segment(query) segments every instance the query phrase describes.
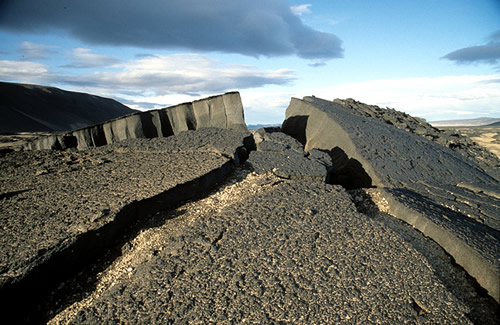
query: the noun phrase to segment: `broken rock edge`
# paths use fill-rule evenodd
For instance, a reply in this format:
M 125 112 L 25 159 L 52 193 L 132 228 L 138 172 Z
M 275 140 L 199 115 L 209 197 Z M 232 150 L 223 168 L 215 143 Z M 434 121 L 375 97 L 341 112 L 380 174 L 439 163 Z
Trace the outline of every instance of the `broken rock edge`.
M 495 301 L 500 304 L 500 271 L 493 265 L 465 243 L 448 231 L 440 227 L 427 218 L 422 214 L 415 210 L 405 206 L 396 199 L 388 190 L 376 175 L 370 164 L 360 155 L 355 146 L 349 138 L 343 135 L 345 132 L 340 124 L 334 122 L 334 130 L 330 129 L 333 134 L 335 130 L 342 131 L 337 133 L 341 138 L 337 147 L 346 152 L 349 158 L 354 158 L 361 163 L 363 168 L 373 180 L 373 185 L 378 188 L 383 197 L 388 201 L 392 216 L 407 223 L 440 245 L 470 276 L 474 278 L 481 287 L 486 290 Z M 331 151 L 335 148 L 325 148 L 308 145 L 307 140 L 300 137 L 298 134 L 306 135 L 306 130 L 300 130 L 301 133 L 287 131 L 286 121 L 289 119 L 288 114 L 282 126 L 282 132 L 290 135 L 303 143 L 306 151 L 313 149 Z M 292 98 L 290 105 L 295 101 L 301 101 L 313 107 L 315 106 L 305 96 L 303 100 L 296 98 Z M 321 121 L 328 120 L 325 112 L 319 111 L 320 115 L 324 117 Z M 303 117 L 310 117 L 309 112 L 304 112 Z M 302 126 L 306 127 L 307 123 Z
M 219 167 L 197 178 L 176 186 L 164 192 L 151 197 L 129 203 L 116 212 L 112 222 L 101 227 L 78 235 L 74 240 L 62 242 L 50 251 L 57 251 L 48 257 L 41 258 L 41 263 L 29 269 L 21 275 L 5 283 L 0 289 L 0 308 L 5 318 L 23 322 L 19 315 L 24 315 L 24 323 L 46 322 L 44 311 L 37 310 L 37 306 L 43 301 L 47 294 L 53 291 L 66 279 L 77 274 L 89 265 L 97 261 L 116 246 L 120 239 L 137 230 L 133 228 L 149 215 L 162 211 L 172 210 L 187 201 L 199 199 L 206 195 L 229 177 L 237 166 L 244 163 L 248 157 L 246 153 L 254 149 L 253 137 L 250 136 L 244 139 L 244 145 L 237 147 L 232 157 L 219 153 L 229 160 Z

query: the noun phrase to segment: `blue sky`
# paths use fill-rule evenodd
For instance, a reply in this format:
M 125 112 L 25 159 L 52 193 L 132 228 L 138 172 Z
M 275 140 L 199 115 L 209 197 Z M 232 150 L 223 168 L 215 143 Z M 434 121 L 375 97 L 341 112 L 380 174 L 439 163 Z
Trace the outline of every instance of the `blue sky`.
M 131 107 L 143 110 L 162 107 L 234 90 L 240 91 L 244 103 L 246 123 L 281 123 L 291 97 L 311 95 L 327 99 L 350 97 L 366 103 L 393 108 L 431 120 L 485 117 L 500 117 L 500 1 L 496 0 L 376 0 L 301 1 L 293 0 L 143 0 L 70 1 L 66 0 L 7 0 L 0 3 L 0 80 L 47 85 L 114 98 Z

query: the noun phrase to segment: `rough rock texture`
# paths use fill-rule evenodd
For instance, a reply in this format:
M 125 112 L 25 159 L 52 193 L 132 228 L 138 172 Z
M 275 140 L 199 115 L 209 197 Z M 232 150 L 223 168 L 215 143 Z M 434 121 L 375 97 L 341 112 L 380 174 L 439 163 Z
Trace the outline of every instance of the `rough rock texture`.
M 383 121 L 400 129 L 419 135 L 436 142 L 444 146 L 448 147 L 470 159 L 475 161 L 490 174 L 493 174 L 500 182 L 500 161 L 490 152 L 477 144 L 469 137 L 460 135 L 456 130 L 450 129 L 446 129 L 442 130 L 434 127 L 424 120 L 390 108 L 384 109 L 374 105 L 369 105 L 350 99 L 343 100 L 335 98 L 334 102 L 351 109 L 353 113 L 362 116 L 375 118 Z
M 0 311 L 5 323 L 74 323 L 409 323 L 413 324 L 462 323 L 498 324 L 498 306 L 454 260 L 462 265 L 491 292 L 491 275 L 498 271 L 498 182 L 472 161 L 442 145 L 388 124 L 384 120 L 363 115 L 347 106 L 311 98 L 292 101 L 283 129 L 295 137 L 280 132 L 280 128 L 259 129 L 251 138 L 237 109 L 232 112 L 215 108 L 241 106 L 239 96 L 233 93 L 146 114 L 138 114 L 90 128 L 78 136 L 70 134 L 47 146 L 70 148 L 64 151 L 0 152 L 0 216 Z M 437 241 L 434 242 L 392 215 L 398 216 Z M 209 195 L 207 191 L 217 183 L 217 189 Z M 447 249 L 454 258 L 446 254 L 439 245 Z M 92 144 L 89 148 L 77 144 Z
M 59 149 L 76 148 L 80 149 L 114 143 L 128 139 L 164 137 L 178 134 L 184 131 L 211 127 L 247 131 L 240 95 L 237 91 L 225 94 L 161 109 L 137 113 L 67 133 L 56 134 L 41 138 L 26 145 L 25 149 Z
M 308 155 L 304 152 L 302 144 L 293 138 L 272 128 L 264 129 L 256 130 L 254 134 L 256 145 L 256 151 L 252 151 L 248 160 L 248 164 L 252 166 L 256 172 L 264 174 L 270 172 L 279 177 L 287 179 L 295 179 L 312 180 L 322 182 L 326 182 L 327 172 L 327 168 L 322 161 Z
M 476 163 L 451 149 L 412 132 L 404 131 L 370 115 L 368 110 L 364 116 L 356 109 L 337 103 L 306 96 L 303 100 L 291 99 L 282 128 L 283 132 L 291 135 L 305 145 L 305 150 L 320 149 L 329 153 L 334 165 L 332 179 L 338 178 L 335 171 L 339 165 L 351 188 L 376 186 L 384 189 L 384 193 L 390 205 L 392 214 L 408 222 L 437 242 L 487 290 L 491 296 L 500 302 L 500 203 L 499 182 Z M 351 175 L 361 175 L 359 184 L 354 184 L 349 180 Z
M 135 112 L 136 111 L 111 99 L 88 94 L 66 91 L 57 88 L 23 84 L 0 82 L 0 112 L 1 116 L 0 123 L 0 133 L 67 131 L 92 125 Z
M 284 180 L 268 174 L 249 175 L 241 185 L 234 184 L 206 199 L 217 202 L 203 213 L 203 207 L 193 202 L 193 208 L 184 205 L 176 219 L 169 220 L 162 226 L 142 233 L 148 245 L 141 245 L 141 241 L 131 243 L 130 254 L 135 258 L 124 258 L 105 274 L 99 289 L 81 303 L 76 304 L 53 320 L 54 323 L 303 323 L 331 324 L 336 323 L 468 323 L 469 308 L 460 302 L 443 284 L 426 258 L 402 237 L 379 221 L 358 213 L 349 196 L 342 187 L 321 183 L 296 180 Z
M 130 139 L 115 144 L 79 151 L 24 151 L 7 153 L 0 159 L 0 219 L 0 303 L 3 317 L 19 317 L 19 312 L 29 306 L 31 300 L 40 299 L 52 285 L 56 285 L 68 275 L 84 267 L 106 251 L 141 219 L 160 210 L 172 208 L 181 202 L 198 197 L 230 174 L 233 163 L 246 158 L 247 152 L 244 145 L 251 145 L 252 139 L 249 132 L 224 129 L 205 128 L 200 130 L 181 133 L 174 137 L 149 139 Z

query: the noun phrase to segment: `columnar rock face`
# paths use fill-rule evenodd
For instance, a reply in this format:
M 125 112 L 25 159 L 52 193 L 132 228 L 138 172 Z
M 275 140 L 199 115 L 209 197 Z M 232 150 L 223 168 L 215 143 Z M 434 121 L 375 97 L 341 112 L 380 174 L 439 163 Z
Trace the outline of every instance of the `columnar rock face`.
M 40 150 L 45 149 L 63 149 L 74 147 L 80 149 L 114 143 L 128 139 L 164 137 L 178 134 L 184 131 L 210 127 L 247 131 L 240 95 L 237 91 L 225 94 L 161 109 L 137 113 L 92 126 L 76 130 L 72 132 L 47 136 L 27 144 L 26 149 Z
M 498 301 L 500 301 L 500 212 L 500 183 L 471 160 L 447 147 L 413 133 L 400 129 L 372 116 L 367 116 L 345 105 L 312 97 L 306 97 L 302 100 L 293 98 L 287 110 L 282 131 L 293 136 L 305 145 L 305 150 L 320 149 L 332 157 L 331 180 L 346 187 L 377 187 L 390 204 L 391 213 L 409 223 L 437 242 Z M 360 179 L 354 183 L 353 176 Z

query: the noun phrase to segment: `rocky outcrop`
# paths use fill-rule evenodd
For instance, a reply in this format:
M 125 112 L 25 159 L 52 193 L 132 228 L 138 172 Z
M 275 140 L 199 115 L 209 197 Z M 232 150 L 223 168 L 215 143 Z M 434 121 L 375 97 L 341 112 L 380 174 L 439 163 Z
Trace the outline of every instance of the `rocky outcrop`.
M 0 162 L 1 215 L 0 243 L 0 306 L 4 319 L 12 318 L 18 323 L 25 321 L 29 323 L 38 322 L 36 310 L 29 310 L 30 305 L 37 303 L 51 289 L 58 286 L 68 276 L 80 271 L 105 254 L 119 241 L 128 236 L 142 223 L 147 222 L 155 213 L 176 207 L 181 202 L 198 198 L 218 183 L 226 179 L 235 165 L 244 162 L 253 143 L 250 132 L 215 128 L 204 128 L 199 130 L 183 132 L 174 137 L 147 139 L 127 139 L 113 144 L 81 151 L 20 151 L 7 153 Z
M 0 110 L 2 117 L 0 121 L 0 133 L 37 132 L 54 132 L 67 131 L 89 126 L 132 113 L 136 111 L 112 99 L 81 93 L 62 90 L 57 88 L 34 85 L 0 82 Z
M 463 136 L 451 129 L 439 129 L 426 122 L 425 120 L 390 108 L 384 109 L 374 105 L 369 105 L 350 99 L 341 100 L 340 98 L 333 101 L 349 109 L 354 114 L 377 119 L 401 129 L 424 137 L 451 149 L 476 162 L 478 165 L 500 181 L 500 162 L 495 155 L 474 142 L 470 137 Z
M 0 221 L 0 311 L 7 322 L 18 323 L 174 323 L 183 322 L 332 323 L 347 322 L 364 323 L 498 323 L 497 305 L 454 261 L 460 264 L 495 298 L 499 251 L 498 182 L 476 162 L 416 132 L 426 122 L 358 103 L 354 106 L 307 97 L 303 100 L 292 99 L 283 127 L 262 128 L 251 135 L 245 127 L 239 94 L 231 93 L 151 112 L 143 112 L 87 128 L 45 139 L 44 148 L 80 148 L 86 150 L 33 150 L 1 152 L 0 159 Z M 385 119 L 400 117 L 389 124 Z
M 60 149 L 75 148 L 82 149 L 114 143 L 128 139 L 164 137 L 178 134 L 184 131 L 212 127 L 247 131 L 240 95 L 237 91 L 225 94 L 178 105 L 162 109 L 136 113 L 99 124 L 76 130 L 72 132 L 56 134 L 44 137 L 27 144 L 24 148 L 37 150 L 48 149 Z
M 400 123 L 399 127 L 389 125 L 380 118 L 395 115 L 382 113 L 376 114 L 377 109 L 362 107 L 353 108 L 347 105 L 306 96 L 303 100 L 292 98 L 282 128 L 283 132 L 293 136 L 305 145 L 305 150 L 319 149 L 331 155 L 333 164 L 330 178 L 333 182 L 352 187 L 377 187 L 389 202 L 392 214 L 404 220 L 437 242 L 498 301 L 500 301 L 500 254 L 497 248 L 500 247 L 500 197 L 498 181 L 479 167 L 475 161 L 467 159 L 450 148 L 439 144 L 415 133 L 425 134 L 426 127 L 420 120 L 396 119 L 391 124 Z M 403 125 L 415 125 L 415 130 L 424 130 L 414 133 L 402 130 Z M 358 177 L 359 182 L 352 182 L 352 176 Z M 471 193 L 470 188 L 482 189 Z

